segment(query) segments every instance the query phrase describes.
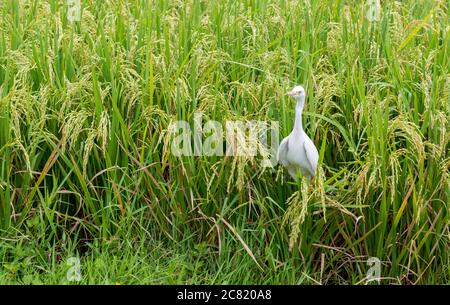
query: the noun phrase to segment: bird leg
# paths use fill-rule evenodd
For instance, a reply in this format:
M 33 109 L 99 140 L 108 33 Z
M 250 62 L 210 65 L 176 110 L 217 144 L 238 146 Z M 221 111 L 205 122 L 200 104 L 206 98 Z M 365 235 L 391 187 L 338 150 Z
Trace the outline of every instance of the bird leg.
M 309 191 L 311 193 L 313 193 L 315 188 L 315 180 L 313 175 L 311 178 L 310 176 Z

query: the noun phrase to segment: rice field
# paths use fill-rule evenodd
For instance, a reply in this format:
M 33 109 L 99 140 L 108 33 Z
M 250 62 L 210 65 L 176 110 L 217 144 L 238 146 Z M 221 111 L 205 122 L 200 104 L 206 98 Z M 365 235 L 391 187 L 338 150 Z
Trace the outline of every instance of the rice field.
M 88 284 L 92 283 L 165 284 L 450 284 L 449 130 L 450 98 L 450 45 L 449 0 L 382 1 L 378 8 L 375 1 L 255 0 L 186 1 L 140 0 L 82 0 L 78 11 L 63 0 L 3 0 L 0 7 L 0 283 Z M 196 113 L 201 113 L 203 122 L 252 121 L 279 122 L 279 140 L 288 135 L 294 123 L 294 101 L 284 94 L 299 83 L 308 91 L 303 126 L 319 150 L 319 164 L 314 182 L 291 180 L 281 166 L 261 167 L 262 156 L 175 155 L 171 149 L 173 141 L 172 123 L 181 120 L 194 127 Z M 78 262 L 80 277 L 69 277 L 74 259 Z M 367 278 L 379 264 L 378 281 Z

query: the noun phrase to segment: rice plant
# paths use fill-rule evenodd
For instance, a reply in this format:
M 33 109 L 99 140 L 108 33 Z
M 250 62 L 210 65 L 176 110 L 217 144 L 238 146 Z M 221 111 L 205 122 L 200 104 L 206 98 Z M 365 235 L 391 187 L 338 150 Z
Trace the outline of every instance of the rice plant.
M 81 257 L 82 283 L 119 283 L 366 284 L 370 257 L 381 261 L 381 283 L 427 284 L 450 283 L 449 176 L 450 52 L 449 0 L 382 1 L 377 19 L 367 17 L 369 9 L 365 1 L 265 0 L 224 1 L 134 0 L 81 0 L 79 21 L 72 18 L 67 0 L 6 0 L 0 2 L 0 282 L 37 283 L 66 283 L 64 262 L 71 256 Z M 171 150 L 174 135 L 170 130 L 173 121 L 186 121 L 193 129 L 195 114 L 201 112 L 203 122 L 252 121 L 279 122 L 281 139 L 293 129 L 294 103 L 284 94 L 296 84 L 304 84 L 307 95 L 303 126 L 319 150 L 319 166 L 314 183 L 295 182 L 279 167 L 261 167 L 261 156 L 174 155 Z M 149 274 L 141 268 L 160 270 Z

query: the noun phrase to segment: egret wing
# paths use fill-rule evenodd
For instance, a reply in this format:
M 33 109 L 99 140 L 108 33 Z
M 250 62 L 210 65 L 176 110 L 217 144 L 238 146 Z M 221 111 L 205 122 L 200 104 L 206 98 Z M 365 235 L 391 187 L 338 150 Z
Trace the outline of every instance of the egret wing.
M 308 170 L 312 178 L 315 174 L 315 172 L 317 167 L 319 155 L 317 149 L 312 141 L 312 140 L 307 137 L 306 138 L 303 144 L 303 145 L 308 163 L 310 168 Z
M 277 162 L 282 164 L 283 166 L 287 166 L 288 164 L 287 157 L 287 153 L 289 148 L 288 137 L 284 138 L 280 144 L 280 145 L 277 152 Z

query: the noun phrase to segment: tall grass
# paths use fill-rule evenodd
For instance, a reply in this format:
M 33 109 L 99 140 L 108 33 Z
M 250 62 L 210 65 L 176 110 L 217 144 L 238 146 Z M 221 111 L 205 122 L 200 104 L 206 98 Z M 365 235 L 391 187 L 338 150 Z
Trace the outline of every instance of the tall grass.
M 20 233 L 41 243 L 63 248 L 70 241 L 81 254 L 97 239 L 100 247 L 112 239 L 128 240 L 131 245 L 153 236 L 186 247 L 188 252 L 204 244 L 204 257 L 213 257 L 207 270 L 233 274 L 226 282 L 270 283 L 274 282 L 365 283 L 369 256 L 381 259 L 383 283 L 445 283 L 450 281 L 449 180 L 449 108 L 450 70 L 448 1 L 383 1 L 380 21 L 369 21 L 364 1 L 287 1 L 251 0 L 241 1 L 83 0 L 81 21 L 69 22 L 64 1 L 12 0 L 0 2 L 0 222 L 4 239 Z M 286 136 L 292 128 L 294 105 L 283 93 L 299 82 L 307 89 L 306 129 L 321 153 L 320 167 L 313 185 L 291 183 L 280 169 L 261 168 L 259 158 L 206 156 L 178 157 L 171 154 L 169 124 L 177 119 L 193 123 L 195 112 L 202 111 L 204 120 L 280 121 L 280 137 Z

